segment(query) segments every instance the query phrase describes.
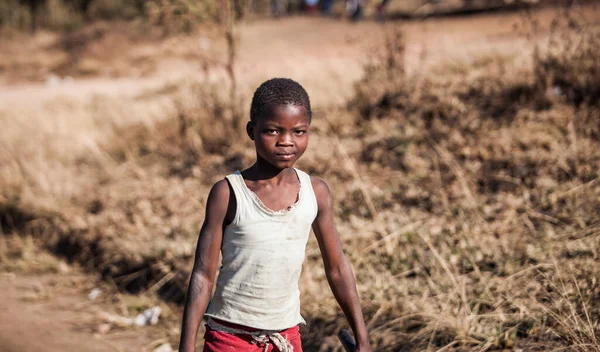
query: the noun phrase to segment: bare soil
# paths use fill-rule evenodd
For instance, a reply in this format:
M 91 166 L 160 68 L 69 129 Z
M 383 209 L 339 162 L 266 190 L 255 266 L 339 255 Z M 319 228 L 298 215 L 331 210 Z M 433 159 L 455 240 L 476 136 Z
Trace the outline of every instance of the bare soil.
M 400 25 L 406 35 L 407 71 L 426 70 L 441 59 L 460 60 L 488 51 L 500 52 L 506 55 L 520 54 L 531 49 L 531 42 L 522 34 L 529 29 L 524 25 L 525 14 L 518 12 L 508 12 L 459 17 L 388 21 L 384 24 L 369 21 L 353 23 L 328 18 L 294 17 L 277 20 L 264 20 L 239 24 L 238 29 L 240 46 L 236 63 L 237 77 L 243 94 L 250 95 L 255 86 L 268 77 L 287 76 L 302 82 L 308 89 L 315 102 L 321 105 L 343 102 L 353 93 L 352 83 L 362 75 L 362 66 L 372 55 L 383 39 L 387 28 Z M 192 35 L 141 41 L 123 36 L 120 32 L 128 28 L 103 26 L 101 40 L 89 39 L 77 53 L 78 62 L 62 73 L 54 73 L 56 66 L 64 65 L 70 52 L 60 48 L 61 37 L 45 32 L 32 39 L 22 36 L 6 40 L 0 47 L 10 54 L 0 60 L 6 69 L 0 71 L 0 103 L 32 106 L 62 96 L 85 99 L 97 95 L 137 95 L 142 91 L 192 76 L 197 79 L 221 80 L 225 78 L 225 43 L 218 29 L 206 28 Z M 533 13 L 539 24 L 538 32 L 542 36 L 558 10 L 547 8 Z M 148 69 L 140 72 L 140 60 L 152 61 Z M 80 65 L 102 66 L 82 72 Z M 21 44 L 26 39 L 27 47 Z
M 80 351 L 84 352 L 131 351 L 149 350 L 167 341 L 164 337 L 164 327 L 145 327 L 121 329 L 114 329 L 108 332 L 101 332 L 99 327 L 103 324 L 102 312 L 113 312 L 118 305 L 107 303 L 102 297 L 92 301 L 88 297 L 89 290 L 97 281 L 93 276 L 73 271 L 68 273 L 45 274 L 9 273 L 1 273 L 0 280 L 2 288 L 0 292 L 0 345 L 3 351 L 14 352 L 33 350 L 43 352 L 48 351 Z

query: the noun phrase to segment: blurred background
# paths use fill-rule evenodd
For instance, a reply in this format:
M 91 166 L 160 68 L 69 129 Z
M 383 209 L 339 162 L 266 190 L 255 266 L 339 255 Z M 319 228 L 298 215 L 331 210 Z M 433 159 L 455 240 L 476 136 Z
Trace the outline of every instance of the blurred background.
M 327 180 L 334 194 L 337 225 L 345 251 L 353 265 L 374 351 L 600 351 L 600 5 L 597 1 L 451 0 L 320 0 L 127 0 L 1 0 L 0 11 L 0 345 L 2 351 L 177 351 L 183 302 L 209 187 L 232 171 L 250 166 L 255 156 L 244 129 L 254 88 L 270 77 L 291 77 L 307 88 L 314 109 L 310 146 L 298 167 Z M 311 237 L 301 279 L 302 312 L 308 323 L 302 328 L 304 351 L 341 351 L 336 333 L 347 324 L 329 289 L 316 241 Z

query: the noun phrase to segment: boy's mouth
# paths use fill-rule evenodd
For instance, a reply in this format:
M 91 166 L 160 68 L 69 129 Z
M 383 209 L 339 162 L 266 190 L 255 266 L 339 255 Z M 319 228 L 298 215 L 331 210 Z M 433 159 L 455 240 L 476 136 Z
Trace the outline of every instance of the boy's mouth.
M 291 160 L 295 157 L 295 153 L 276 153 L 276 158 L 282 160 Z

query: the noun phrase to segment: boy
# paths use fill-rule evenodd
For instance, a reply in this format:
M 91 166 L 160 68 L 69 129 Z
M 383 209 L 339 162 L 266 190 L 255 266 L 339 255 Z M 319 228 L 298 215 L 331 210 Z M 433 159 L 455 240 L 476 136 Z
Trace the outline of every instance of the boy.
M 254 142 L 257 158 L 255 164 L 242 172 L 237 172 L 216 183 L 211 190 L 207 202 L 205 220 L 199 234 L 195 260 L 183 317 L 180 352 L 193 352 L 198 328 L 203 315 L 208 317 L 204 351 L 302 351 L 298 325 L 305 322 L 300 314 L 300 298 L 298 283 L 311 225 L 317 238 L 324 262 L 328 282 L 356 337 L 357 351 L 370 352 L 367 333 L 351 268 L 341 248 L 341 243 L 334 224 L 332 196 L 326 183 L 321 179 L 309 175 L 292 167 L 307 148 L 312 113 L 309 98 L 302 86 L 290 79 L 277 78 L 266 81 L 257 88 L 252 101 L 247 133 Z M 209 306 L 220 250 L 223 258 L 215 293 Z

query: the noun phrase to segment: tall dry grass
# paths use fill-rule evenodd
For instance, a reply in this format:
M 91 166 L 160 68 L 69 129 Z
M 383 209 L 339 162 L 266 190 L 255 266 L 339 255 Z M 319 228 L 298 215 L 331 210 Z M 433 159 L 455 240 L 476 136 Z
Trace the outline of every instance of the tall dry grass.
M 369 74 L 358 85 L 358 94 L 349 106 L 356 114 L 357 130 L 348 135 L 348 139 L 363 140 L 362 147 L 356 147 L 356 158 L 363 161 L 363 174 L 384 175 L 373 178 L 371 189 L 380 214 L 388 211 L 394 214 L 382 221 L 364 223 L 358 228 L 374 227 L 364 240 L 348 239 L 350 255 L 358 265 L 359 282 L 369 283 L 363 289 L 370 293 L 375 312 L 370 323 L 373 335 L 381 341 L 381 350 L 463 349 L 482 350 L 509 348 L 560 348 L 582 350 L 598 350 L 598 313 L 594 303 L 600 290 L 596 282 L 598 237 L 598 140 L 593 131 L 600 118 L 595 104 L 595 88 L 585 82 L 598 71 L 598 64 L 592 60 L 596 29 L 589 28 L 584 32 L 561 32 L 564 40 L 576 41 L 557 53 L 553 37 L 547 47 L 536 51 L 533 68 L 516 68 L 510 58 L 501 56 L 481 57 L 469 64 L 442 66 L 428 77 L 408 77 L 403 70 L 394 68 L 399 62 L 402 66 L 403 46 L 394 41 L 380 61 L 368 67 Z M 361 192 L 345 192 L 340 215 L 352 221 L 352 214 L 368 218 Z M 540 77 L 551 78 L 540 85 Z
M 0 28 L 11 29 L 30 29 L 35 22 L 37 27 L 60 31 L 69 31 L 80 27 L 85 24 L 100 20 L 133 20 L 163 27 L 168 31 L 186 32 L 192 30 L 196 24 L 209 21 L 214 22 L 219 20 L 220 12 L 218 1 L 206 0 L 199 1 L 177 0 L 128 1 L 98 0 L 64 1 L 60 0 L 34 0 L 30 1 L 6 0 L 0 6 Z M 31 11 L 30 2 L 36 3 L 36 12 Z
M 63 0 L 5 0 L 0 5 L 0 29 L 25 30 L 48 29 L 58 31 L 69 31 L 79 28 L 84 25 L 99 21 L 123 20 L 158 26 L 164 29 L 166 34 L 182 32 L 187 33 L 193 31 L 198 24 L 224 22 L 223 4 L 217 0 L 151 0 L 147 1 L 91 0 L 79 0 L 75 1 Z M 250 14 L 267 15 L 270 10 L 270 2 L 263 0 L 246 1 L 236 0 L 231 0 L 230 4 L 237 18 L 242 18 Z M 299 1 L 290 1 L 290 8 L 300 8 Z M 35 11 L 31 9 L 31 4 L 35 5 Z

